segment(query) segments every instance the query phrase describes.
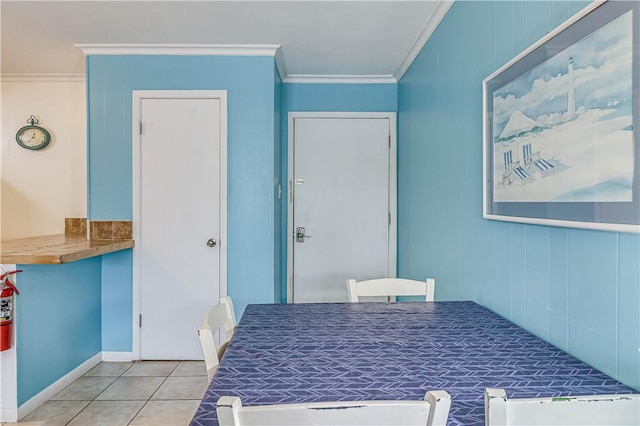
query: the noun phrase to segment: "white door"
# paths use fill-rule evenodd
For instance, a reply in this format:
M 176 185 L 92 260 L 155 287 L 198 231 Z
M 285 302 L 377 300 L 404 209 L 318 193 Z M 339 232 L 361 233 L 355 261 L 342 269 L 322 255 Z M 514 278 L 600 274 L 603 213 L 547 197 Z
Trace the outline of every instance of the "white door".
M 376 117 L 349 114 L 344 116 L 293 116 L 290 122 L 293 126 L 292 161 L 292 211 L 293 222 L 290 231 L 293 262 L 289 299 L 295 302 L 347 302 L 346 280 L 350 278 L 363 279 L 395 276 L 395 117 L 387 115 Z
M 171 359 L 194 360 L 203 358 L 197 335 L 197 328 L 202 322 L 206 309 L 220 298 L 221 236 L 221 197 L 226 195 L 221 189 L 221 121 L 226 103 L 219 98 L 160 97 L 146 98 L 140 94 L 139 113 L 141 128 L 139 139 L 139 202 L 137 206 L 138 228 L 136 243 L 137 256 L 134 262 L 140 285 L 140 359 Z

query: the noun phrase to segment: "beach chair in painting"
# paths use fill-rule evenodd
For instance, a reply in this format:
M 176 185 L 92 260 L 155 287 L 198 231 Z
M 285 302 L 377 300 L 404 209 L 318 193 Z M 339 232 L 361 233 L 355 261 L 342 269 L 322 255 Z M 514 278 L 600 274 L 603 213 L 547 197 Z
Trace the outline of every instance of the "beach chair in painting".
M 532 162 L 532 152 L 531 143 L 527 143 L 522 146 L 523 152 L 523 162 L 525 167 L 530 165 Z
M 554 174 L 555 172 L 555 166 L 548 161 L 543 158 L 540 158 L 536 160 L 535 159 L 534 164 L 543 177 Z
M 520 165 L 520 161 L 513 162 L 512 151 L 508 150 L 503 153 L 503 155 L 505 166 L 505 171 L 515 174 L 521 181 L 526 182 L 532 179 L 532 178 L 522 165 Z
M 513 162 L 512 157 L 512 152 L 513 151 L 510 150 L 503 152 L 504 161 L 504 165 L 505 171 L 511 171 Z
M 532 178 L 531 177 L 528 173 L 522 166 L 518 165 L 516 165 L 513 170 L 517 177 L 523 181 L 529 180 Z
M 544 177 L 555 173 L 555 166 L 550 162 L 540 156 L 540 152 L 534 153 L 532 152 L 531 143 L 527 143 L 522 146 L 523 152 L 523 162 L 525 167 L 533 164 L 538 172 Z M 534 156 L 537 157 L 534 160 Z

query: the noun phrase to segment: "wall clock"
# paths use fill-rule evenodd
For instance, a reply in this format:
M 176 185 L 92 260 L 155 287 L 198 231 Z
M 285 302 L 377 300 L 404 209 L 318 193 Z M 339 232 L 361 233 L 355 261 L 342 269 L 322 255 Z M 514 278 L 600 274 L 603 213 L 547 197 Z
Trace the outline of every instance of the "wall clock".
M 19 129 L 16 134 L 16 141 L 21 147 L 32 150 L 40 150 L 45 148 L 49 143 L 51 138 L 49 133 L 45 128 L 38 126 L 38 121 L 34 115 L 32 115 L 27 121 L 28 125 Z

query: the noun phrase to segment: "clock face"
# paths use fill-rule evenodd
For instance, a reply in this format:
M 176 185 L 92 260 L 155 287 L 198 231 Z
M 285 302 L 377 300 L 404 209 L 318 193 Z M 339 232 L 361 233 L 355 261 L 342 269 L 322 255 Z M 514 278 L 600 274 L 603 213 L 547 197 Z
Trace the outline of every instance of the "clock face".
M 36 126 L 30 125 L 32 126 L 26 126 L 19 130 L 16 136 L 17 141 L 19 145 L 25 148 L 35 150 L 42 149 L 48 145 L 50 139 L 50 135 L 46 129 Z

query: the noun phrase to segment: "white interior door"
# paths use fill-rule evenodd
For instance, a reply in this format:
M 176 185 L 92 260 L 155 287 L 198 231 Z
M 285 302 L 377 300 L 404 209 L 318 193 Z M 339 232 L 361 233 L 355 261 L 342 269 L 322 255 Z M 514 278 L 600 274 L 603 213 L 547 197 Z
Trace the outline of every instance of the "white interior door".
M 140 359 L 203 359 L 197 333 L 206 309 L 220 298 L 221 236 L 221 197 L 226 196 L 221 189 L 220 172 L 221 130 L 224 105 L 219 98 L 141 98 L 139 105 L 141 132 L 139 139 L 139 195 L 135 266 L 140 284 Z
M 395 154 L 395 139 L 391 134 L 396 132 L 390 116 L 373 117 L 348 115 L 333 117 L 293 117 L 293 159 L 292 194 L 293 224 L 290 228 L 293 270 L 289 299 L 295 302 L 347 302 L 346 280 L 350 278 L 361 279 L 395 276 Z M 301 238 L 302 227 L 306 236 Z

